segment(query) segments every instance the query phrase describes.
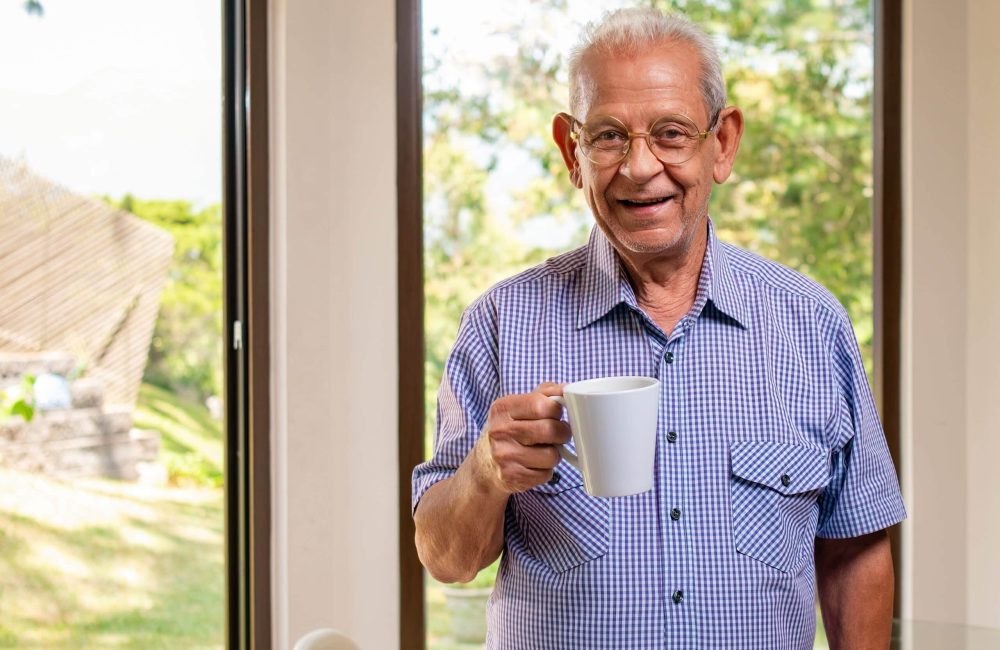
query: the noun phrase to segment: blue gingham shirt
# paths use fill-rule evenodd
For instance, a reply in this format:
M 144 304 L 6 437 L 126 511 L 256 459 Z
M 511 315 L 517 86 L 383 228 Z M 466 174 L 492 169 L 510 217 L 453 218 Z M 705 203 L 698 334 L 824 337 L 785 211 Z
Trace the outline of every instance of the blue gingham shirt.
M 502 395 L 528 392 L 544 381 L 571 382 L 600 376 L 645 375 L 661 380 L 654 488 L 645 494 L 617 498 L 594 498 L 584 492 L 581 474 L 563 460 L 555 470 L 558 479 L 510 497 L 505 516 L 505 541 L 496 587 L 489 603 L 487 648 L 593 650 L 653 648 L 811 649 L 815 634 L 814 537 L 846 538 L 884 529 L 906 517 L 898 485 L 848 314 L 828 290 L 788 268 L 717 240 L 709 221 L 708 243 L 693 307 L 671 332 L 663 332 L 640 308 L 616 252 L 598 227 L 587 245 L 497 284 L 466 310 L 440 386 L 434 457 L 413 471 L 413 507 L 433 483 L 452 476 L 478 439 L 492 402 Z

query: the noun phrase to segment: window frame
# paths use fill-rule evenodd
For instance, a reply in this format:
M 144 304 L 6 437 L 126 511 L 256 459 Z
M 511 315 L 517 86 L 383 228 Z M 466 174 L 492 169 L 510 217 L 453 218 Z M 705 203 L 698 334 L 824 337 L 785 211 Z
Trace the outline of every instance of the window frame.
M 225 466 L 226 648 L 267 650 L 272 644 L 271 578 L 270 417 L 270 369 L 268 211 L 269 207 L 267 30 L 268 0 L 223 0 L 223 100 L 224 324 L 226 409 L 225 414 L 226 461 Z
M 422 101 L 421 0 L 396 0 L 397 72 L 398 300 L 399 397 L 398 458 L 399 476 L 400 648 L 422 650 L 426 644 L 423 570 L 416 553 L 411 512 L 410 482 L 413 468 L 423 460 L 424 418 L 424 315 L 422 155 Z M 873 184 L 874 188 L 873 210 L 874 392 L 897 476 L 900 471 L 901 409 L 900 395 L 901 365 L 903 241 L 902 220 L 902 78 L 903 27 L 902 0 L 873 0 L 874 36 Z M 889 529 L 896 580 L 894 616 L 900 615 L 903 576 L 898 524 Z

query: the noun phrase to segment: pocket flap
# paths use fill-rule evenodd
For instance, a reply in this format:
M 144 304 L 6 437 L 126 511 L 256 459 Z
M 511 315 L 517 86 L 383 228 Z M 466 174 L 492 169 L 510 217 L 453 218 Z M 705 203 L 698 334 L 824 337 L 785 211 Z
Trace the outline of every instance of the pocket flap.
M 733 475 L 741 479 L 766 486 L 786 495 L 797 494 L 823 488 L 829 481 L 829 455 L 826 449 L 818 447 L 769 441 L 742 441 L 731 444 L 731 470 Z
M 554 468 L 553 479 L 548 482 L 534 487 L 529 491 L 544 494 L 558 494 L 570 489 L 582 486 L 584 482 L 582 475 L 577 469 L 564 460 L 563 460 Z

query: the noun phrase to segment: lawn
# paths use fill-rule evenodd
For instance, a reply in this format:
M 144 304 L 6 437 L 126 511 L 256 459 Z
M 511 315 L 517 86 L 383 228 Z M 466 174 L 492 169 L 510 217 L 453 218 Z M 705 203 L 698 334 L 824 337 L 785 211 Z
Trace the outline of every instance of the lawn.
M 0 470 L 0 647 L 60 649 L 97 648 L 222 648 L 224 629 L 224 570 L 223 493 L 221 487 L 221 429 L 198 404 L 185 403 L 165 391 L 144 386 L 135 425 L 162 432 L 161 462 L 168 466 L 172 485 L 151 485 L 101 480 L 58 481 L 39 475 Z

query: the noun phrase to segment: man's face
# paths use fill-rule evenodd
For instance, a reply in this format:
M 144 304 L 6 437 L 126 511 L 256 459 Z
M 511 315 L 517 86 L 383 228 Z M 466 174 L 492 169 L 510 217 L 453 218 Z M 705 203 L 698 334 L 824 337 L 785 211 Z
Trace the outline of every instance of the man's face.
M 583 190 L 597 221 L 617 249 L 628 257 L 673 257 L 686 251 L 704 223 L 714 178 L 720 182 L 728 176 L 732 162 L 714 133 L 699 144 L 693 157 L 680 165 L 667 165 L 654 156 L 644 138 L 635 138 L 625 159 L 618 164 L 601 166 L 590 161 L 575 143 L 564 140 L 560 145 L 576 185 Z M 614 116 L 633 132 L 646 132 L 657 119 L 668 114 L 680 114 L 688 117 L 699 130 L 708 130 L 709 117 L 699 86 L 700 62 L 696 49 L 684 43 L 670 43 L 633 58 L 600 58 L 592 55 L 584 61 L 585 114 L 574 116 L 585 122 L 597 116 Z

